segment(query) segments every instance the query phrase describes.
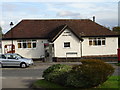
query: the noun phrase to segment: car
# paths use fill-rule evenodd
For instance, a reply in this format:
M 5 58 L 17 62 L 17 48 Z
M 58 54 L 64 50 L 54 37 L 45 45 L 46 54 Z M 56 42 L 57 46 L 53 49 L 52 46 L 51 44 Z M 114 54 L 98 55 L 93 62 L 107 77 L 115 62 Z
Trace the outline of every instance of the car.
M 6 54 L 0 54 L 0 63 L 2 67 L 5 66 L 18 66 L 22 68 L 25 68 L 31 65 L 33 65 L 33 60 L 28 58 L 25 58 L 18 54 L 14 53 L 8 53 Z

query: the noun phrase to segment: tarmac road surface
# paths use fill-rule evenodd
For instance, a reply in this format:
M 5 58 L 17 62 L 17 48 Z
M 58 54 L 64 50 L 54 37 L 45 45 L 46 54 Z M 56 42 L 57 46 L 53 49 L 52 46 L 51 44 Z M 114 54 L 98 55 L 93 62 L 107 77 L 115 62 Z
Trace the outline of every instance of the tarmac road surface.
M 42 79 L 42 75 L 44 70 L 53 64 L 57 64 L 55 63 L 48 63 L 50 64 L 46 63 L 38 63 L 33 66 L 26 68 L 23 69 L 19 68 L 3 68 L 2 71 L 2 88 L 28 88 L 32 85 L 31 84 L 37 80 Z M 120 67 L 113 65 L 113 66 L 115 69 L 115 71 L 113 75 L 120 75 Z M 71 64 L 75 64 L 77 63 L 73 63 Z M 72 63 L 67 63 L 70 64 Z

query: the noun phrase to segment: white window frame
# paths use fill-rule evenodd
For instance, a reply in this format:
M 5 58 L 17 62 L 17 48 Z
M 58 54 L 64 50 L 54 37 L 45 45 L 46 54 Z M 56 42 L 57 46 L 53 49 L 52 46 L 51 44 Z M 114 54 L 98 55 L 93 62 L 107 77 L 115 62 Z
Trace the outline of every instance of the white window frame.
M 37 45 L 37 40 L 19 40 L 17 41 L 18 49 L 36 49 Z M 27 44 L 26 45 L 26 48 L 24 48 L 23 43 Z M 32 44 L 31 45 L 31 47 L 28 47 L 28 43 Z M 18 44 L 21 44 L 21 46 L 20 48 Z M 33 44 L 36 44 L 34 48 Z
M 89 38 L 89 46 L 105 46 L 106 44 L 106 38 L 102 37 L 98 37 L 96 38 Z
M 71 44 L 68 40 L 68 42 L 64 42 L 64 43 L 63 47 L 66 48 L 71 48 Z M 69 43 L 69 46 L 67 47 L 64 45 L 66 44 Z

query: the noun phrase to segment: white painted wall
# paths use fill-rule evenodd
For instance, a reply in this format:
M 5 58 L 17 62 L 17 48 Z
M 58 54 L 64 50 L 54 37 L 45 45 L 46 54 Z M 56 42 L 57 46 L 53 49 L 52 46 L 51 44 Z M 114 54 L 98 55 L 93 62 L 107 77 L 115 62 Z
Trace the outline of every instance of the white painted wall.
M 81 53 L 80 46 L 81 48 L 80 42 L 76 36 L 72 33 L 71 32 L 71 36 L 61 36 L 65 33 L 62 33 L 54 42 L 54 56 L 57 57 L 81 57 Z M 118 38 L 116 37 L 107 37 L 106 40 L 106 45 L 104 46 L 89 46 L 89 38 L 83 38 L 84 40 L 82 43 L 82 56 L 86 56 L 101 55 L 112 55 L 117 54 L 118 44 Z M 16 52 L 14 53 L 17 53 L 25 57 L 30 58 L 40 58 L 41 55 L 44 55 L 44 43 L 49 43 L 47 42 L 49 41 L 40 39 L 38 40 L 37 41 L 37 48 L 33 48 L 31 49 L 27 48 L 23 49 L 24 48 L 18 48 L 17 41 L 18 40 L 14 40 L 15 50 Z M 4 53 L 4 46 L 8 44 L 11 44 L 11 40 L 3 40 L 2 43 L 2 53 Z M 64 48 L 64 42 L 69 42 L 71 43 L 71 47 L 69 48 Z M 68 53 L 71 52 L 76 53 L 77 51 L 77 54 L 75 54 L 69 55 L 71 54 L 66 55 L 66 53 Z M 68 31 L 70 30 L 66 30 L 64 31 Z
M 89 46 L 89 38 L 83 38 L 84 40 L 82 44 L 82 52 L 83 50 L 82 54 L 83 56 L 87 56 L 98 55 L 113 55 L 117 54 L 118 44 L 118 38 L 116 37 L 107 37 L 106 40 L 106 45 L 104 46 Z
M 48 42 L 46 41 L 48 40 L 37 40 L 37 44 L 36 48 L 18 48 L 17 41 L 18 40 L 14 40 L 13 43 L 15 46 L 15 53 L 17 53 L 27 58 L 40 58 L 41 55 L 44 55 L 44 43 Z M 4 46 L 8 44 L 11 44 L 11 40 L 3 40 L 2 43 L 2 50 L 4 54 Z
M 70 55 L 67 55 L 67 57 L 81 57 L 80 48 L 80 40 L 71 32 L 70 31 L 71 35 L 72 36 L 62 36 L 65 34 L 63 33 L 70 30 L 66 29 L 54 42 L 54 45 L 55 57 L 66 57 L 66 52 L 67 53 L 72 52 L 77 52 L 77 56 L 76 54 L 74 55 L 72 54 L 73 55 L 68 54 Z M 64 48 L 64 42 L 70 42 L 71 47 L 69 48 Z

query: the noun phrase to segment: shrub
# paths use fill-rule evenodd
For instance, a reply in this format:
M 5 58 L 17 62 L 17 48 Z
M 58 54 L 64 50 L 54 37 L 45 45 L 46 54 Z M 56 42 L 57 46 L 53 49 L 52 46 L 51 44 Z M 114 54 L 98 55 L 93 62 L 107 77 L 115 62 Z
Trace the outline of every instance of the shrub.
M 82 65 L 77 65 L 73 66 L 73 67 L 69 74 L 67 78 L 67 85 L 70 86 L 74 87 L 87 88 L 97 86 L 100 84 L 101 84 L 106 81 L 109 77 L 110 76 L 111 76 L 114 71 L 114 68 L 109 64 L 102 62 L 104 61 L 98 60 L 82 60 L 81 63 L 82 61 Z
M 43 76 L 45 80 L 59 84 L 66 86 L 81 88 L 88 88 L 97 86 L 101 84 L 107 80 L 112 74 L 114 71 L 114 67 L 113 69 L 112 65 L 102 62 L 104 61 L 98 60 L 81 60 L 82 64 L 80 65 L 76 65 L 72 66 L 60 64 L 53 65 L 45 70 L 43 73 Z
M 57 65 L 53 65 L 51 66 L 43 72 L 43 76 L 45 80 L 49 81 L 60 84 L 64 85 L 65 84 L 67 80 L 66 81 L 68 73 L 66 72 L 68 72 L 73 68 L 71 66 L 67 65 L 59 64 L 55 64 Z
M 120 66 L 120 63 L 116 63 L 115 65 Z

